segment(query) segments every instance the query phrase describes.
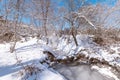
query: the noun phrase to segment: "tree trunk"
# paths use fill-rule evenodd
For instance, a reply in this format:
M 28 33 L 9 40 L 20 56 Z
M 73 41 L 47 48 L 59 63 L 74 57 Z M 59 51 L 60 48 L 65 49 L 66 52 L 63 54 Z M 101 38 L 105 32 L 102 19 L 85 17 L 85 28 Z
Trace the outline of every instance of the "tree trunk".
M 71 32 L 72 36 L 74 40 L 76 46 L 78 46 L 77 37 L 76 39 L 76 34 L 74 33 L 74 29 L 72 27 Z
M 14 52 L 17 41 L 16 37 L 17 38 L 16 32 L 17 34 L 16 30 L 17 24 L 17 20 L 15 24 L 14 37 L 14 42 L 12 46 L 10 48 L 10 52 L 13 53 Z
M 17 0 L 16 7 L 17 14 L 15 15 L 15 19 L 14 32 L 14 42 L 12 46 L 10 48 L 10 52 L 13 53 L 14 52 L 17 41 L 17 30 L 18 22 L 19 12 L 18 14 L 20 7 L 20 0 Z
M 47 22 L 47 18 L 44 22 L 44 26 L 45 34 L 47 42 L 46 44 L 48 44 L 48 39 L 47 34 L 48 36 L 47 31 L 47 27 L 46 26 Z

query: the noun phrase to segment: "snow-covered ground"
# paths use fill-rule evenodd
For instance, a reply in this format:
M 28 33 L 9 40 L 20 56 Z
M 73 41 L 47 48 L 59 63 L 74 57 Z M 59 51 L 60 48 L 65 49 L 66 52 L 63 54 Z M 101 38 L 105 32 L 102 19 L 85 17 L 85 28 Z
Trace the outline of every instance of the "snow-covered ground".
M 92 40 L 87 36 L 81 35 L 83 36 L 77 36 L 77 39 L 79 43 L 79 45 L 80 46 L 76 47 L 71 36 L 70 36 L 68 40 L 68 36 L 63 36 L 60 38 L 58 38 L 54 36 L 49 37 L 50 41 L 48 45 L 45 44 L 45 43 L 42 39 L 38 41 L 37 40 L 36 38 L 31 38 L 27 41 L 22 40 L 18 42 L 17 43 L 14 53 L 10 53 L 10 45 L 13 43 L 6 43 L 0 44 L 0 80 L 39 80 L 66 80 L 63 75 L 62 75 L 57 71 L 51 68 L 50 67 L 49 69 L 47 64 L 41 64 L 40 61 L 44 60 L 47 56 L 44 54 L 43 53 L 44 50 L 48 50 L 52 52 L 56 55 L 57 58 L 63 58 L 67 56 L 71 56 L 71 55 L 79 53 L 81 50 L 86 49 L 80 54 L 84 54 L 87 56 L 96 58 L 100 60 L 104 59 L 104 60 L 108 61 L 111 65 L 116 66 L 116 65 L 120 67 L 120 45 L 118 44 L 114 44 L 106 48 L 98 46 L 92 42 Z M 92 68 L 96 69 L 102 74 L 108 77 L 112 77 L 116 80 L 120 80 L 111 70 L 110 68 L 106 67 L 99 67 L 94 65 Z M 32 72 L 34 73 L 31 73 Z

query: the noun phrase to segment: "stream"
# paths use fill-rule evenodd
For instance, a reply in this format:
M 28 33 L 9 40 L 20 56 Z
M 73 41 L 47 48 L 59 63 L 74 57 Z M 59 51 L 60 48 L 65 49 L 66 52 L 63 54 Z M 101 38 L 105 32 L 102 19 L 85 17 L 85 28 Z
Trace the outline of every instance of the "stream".
M 113 78 L 105 76 L 100 73 L 96 70 L 95 69 L 91 69 L 90 65 L 85 64 L 71 63 L 73 64 L 69 63 L 71 64 L 58 64 L 54 65 L 54 67 L 53 68 L 66 78 L 68 80 L 115 80 Z

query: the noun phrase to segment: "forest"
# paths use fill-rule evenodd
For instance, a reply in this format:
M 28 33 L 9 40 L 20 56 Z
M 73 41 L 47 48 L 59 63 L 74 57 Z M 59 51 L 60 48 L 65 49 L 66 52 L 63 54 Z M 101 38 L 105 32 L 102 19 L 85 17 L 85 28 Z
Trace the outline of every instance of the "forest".
M 113 80 L 120 80 L 120 22 L 120 0 L 0 0 L 0 80 L 57 80 Z

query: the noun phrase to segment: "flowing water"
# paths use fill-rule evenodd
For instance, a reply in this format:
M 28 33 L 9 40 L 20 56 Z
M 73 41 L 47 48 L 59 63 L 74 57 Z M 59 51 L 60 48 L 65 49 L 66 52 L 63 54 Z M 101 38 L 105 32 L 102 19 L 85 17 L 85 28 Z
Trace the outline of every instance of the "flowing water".
M 55 71 L 56 70 L 61 74 L 68 80 L 115 80 L 113 78 L 107 77 L 101 74 L 96 70 L 95 69 L 91 69 L 90 65 L 82 64 L 76 64 L 72 63 L 74 64 L 58 64 L 54 66 Z

